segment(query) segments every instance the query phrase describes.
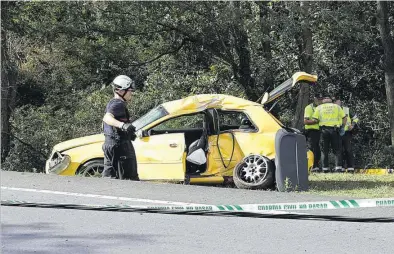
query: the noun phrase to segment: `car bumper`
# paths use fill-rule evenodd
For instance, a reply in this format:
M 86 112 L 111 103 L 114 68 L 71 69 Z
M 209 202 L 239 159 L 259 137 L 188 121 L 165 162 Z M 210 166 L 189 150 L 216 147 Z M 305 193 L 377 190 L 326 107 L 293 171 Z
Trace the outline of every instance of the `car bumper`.
M 70 156 L 66 155 L 62 155 L 58 154 L 58 156 L 62 156 L 55 162 L 55 161 L 53 158 L 53 154 L 50 159 L 46 161 L 45 172 L 48 174 L 57 174 L 57 175 L 61 174 L 69 167 L 71 163 L 71 159 Z

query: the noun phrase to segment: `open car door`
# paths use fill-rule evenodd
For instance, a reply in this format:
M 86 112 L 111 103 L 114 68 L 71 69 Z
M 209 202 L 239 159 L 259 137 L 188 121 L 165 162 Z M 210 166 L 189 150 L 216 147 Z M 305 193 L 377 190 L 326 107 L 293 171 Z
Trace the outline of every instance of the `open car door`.
M 143 137 L 135 140 L 135 149 L 138 160 L 138 172 L 140 180 L 162 180 L 183 181 L 185 178 L 185 138 L 183 133 L 165 133 L 161 134 L 153 135 L 147 137 Z
M 304 72 L 296 72 L 292 77 L 281 84 L 270 92 L 269 93 L 265 93 L 262 99 L 261 104 L 266 104 L 270 102 L 271 102 L 284 94 L 291 89 L 297 84 L 300 82 L 314 83 L 318 80 L 316 75 L 312 75 Z

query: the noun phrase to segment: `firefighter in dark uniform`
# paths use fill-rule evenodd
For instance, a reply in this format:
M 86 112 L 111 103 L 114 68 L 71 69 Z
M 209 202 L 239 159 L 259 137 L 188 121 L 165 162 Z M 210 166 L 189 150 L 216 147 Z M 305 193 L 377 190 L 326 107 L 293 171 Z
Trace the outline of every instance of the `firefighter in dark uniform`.
M 320 172 L 319 165 L 321 155 L 320 144 L 320 137 L 321 133 L 320 129 L 319 124 L 314 121 L 316 120 L 313 120 L 313 115 L 316 108 L 317 107 L 321 104 L 321 95 L 316 95 L 313 102 L 305 107 L 304 113 L 305 135 L 308 141 L 309 145 L 310 148 L 314 155 L 314 160 L 313 167 L 311 171 L 314 172 Z
M 313 115 L 313 119 L 315 120 L 315 123 L 319 123 L 322 135 L 323 141 L 323 172 L 326 173 L 330 172 L 328 156 L 330 145 L 335 156 L 335 172 L 342 172 L 342 158 L 340 133 L 340 129 L 345 127 L 346 121 L 346 117 L 343 110 L 339 105 L 332 103 L 332 99 L 327 96 L 323 98 L 322 104 L 317 107 Z
M 137 169 L 137 164 L 135 151 L 131 141 L 136 139 L 135 128 L 130 122 L 130 115 L 126 105 L 127 102 L 131 100 L 132 93 L 135 89 L 134 81 L 126 75 L 120 75 L 115 78 L 111 84 L 113 88 L 114 96 L 109 102 L 106 107 L 103 121 L 103 125 L 105 140 L 103 147 L 104 155 L 104 170 L 101 176 L 122 179 L 139 180 Z

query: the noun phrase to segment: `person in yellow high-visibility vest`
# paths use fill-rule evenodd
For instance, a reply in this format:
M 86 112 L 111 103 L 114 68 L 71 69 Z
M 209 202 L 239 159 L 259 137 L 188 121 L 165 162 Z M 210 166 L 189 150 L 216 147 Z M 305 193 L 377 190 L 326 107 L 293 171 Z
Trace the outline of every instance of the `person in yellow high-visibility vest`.
M 326 173 L 330 172 L 328 157 L 330 145 L 332 150 L 335 155 L 335 172 L 342 172 L 342 156 L 340 147 L 340 138 L 339 131 L 341 127 L 345 126 L 346 122 L 346 116 L 343 110 L 339 105 L 332 103 L 332 99 L 328 96 L 325 96 L 322 101 L 322 104 L 317 107 L 314 112 L 313 117 L 315 123 L 319 123 L 322 135 L 323 141 L 323 172 Z
M 335 103 L 342 107 L 347 119 L 346 124 L 344 128 L 344 134 L 341 139 L 342 141 L 341 143 L 343 151 L 343 165 L 347 167 L 347 172 L 352 173 L 354 173 L 354 156 L 353 154 L 351 141 L 354 133 L 355 128 L 357 128 L 357 124 L 359 121 L 358 115 L 353 113 L 355 112 L 350 111 L 349 107 L 343 106 L 342 100 L 338 99 L 337 99 Z M 342 172 L 346 170 L 344 166 Z
M 314 160 L 313 167 L 311 171 L 312 172 L 318 172 L 320 171 L 319 166 L 321 154 L 320 145 L 320 137 L 321 133 L 320 129 L 319 124 L 314 121 L 313 119 L 313 115 L 315 111 L 316 107 L 318 107 L 321 103 L 321 95 L 315 95 L 314 98 L 313 103 L 310 104 L 305 107 L 304 114 L 304 120 L 305 128 L 304 126 L 305 131 L 305 135 L 308 141 L 309 146 L 314 155 Z

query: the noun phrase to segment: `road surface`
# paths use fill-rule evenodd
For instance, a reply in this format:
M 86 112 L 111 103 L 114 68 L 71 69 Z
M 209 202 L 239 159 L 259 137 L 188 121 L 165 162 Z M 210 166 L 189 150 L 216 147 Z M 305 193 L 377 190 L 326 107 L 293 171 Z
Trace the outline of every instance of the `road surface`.
M 13 207 L 1 206 L 2 253 L 186 253 L 217 253 L 221 252 L 234 253 L 393 253 L 394 223 L 370 222 L 354 222 L 314 219 L 251 218 L 228 216 L 153 214 L 132 212 L 92 211 L 65 209 Z M 76 177 L 66 177 L 50 175 L 1 171 L 1 200 L 13 200 L 43 203 L 58 203 L 113 205 L 125 204 L 129 205 L 198 204 L 238 204 L 316 201 L 339 199 L 344 197 L 325 197 L 293 193 L 282 193 L 271 191 L 257 191 L 201 186 L 187 186 L 178 184 L 138 182 Z M 351 218 L 373 218 L 377 217 L 394 218 L 394 208 L 360 208 L 352 209 L 303 211 L 315 215 L 339 215 Z

